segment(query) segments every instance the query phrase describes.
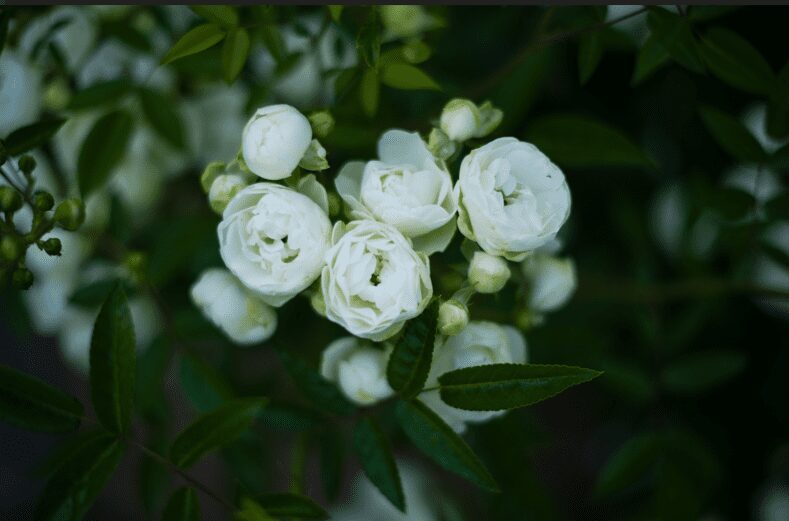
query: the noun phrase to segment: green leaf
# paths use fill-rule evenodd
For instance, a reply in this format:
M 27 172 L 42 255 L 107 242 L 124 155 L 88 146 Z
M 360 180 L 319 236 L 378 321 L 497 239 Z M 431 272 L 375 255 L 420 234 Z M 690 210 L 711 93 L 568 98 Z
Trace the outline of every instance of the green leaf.
M 250 40 L 248 32 L 244 28 L 232 29 L 228 34 L 223 46 L 222 55 L 222 63 L 223 77 L 226 83 L 231 84 L 236 78 L 243 68 L 249 54 Z
M 602 56 L 603 48 L 599 33 L 595 32 L 589 32 L 580 37 L 578 53 L 578 67 L 580 83 L 584 84 L 590 79 L 597 67 Z
M 650 158 L 624 134 L 602 122 L 586 116 L 569 114 L 556 114 L 541 118 L 534 122 L 527 133 L 528 139 L 541 149 L 548 157 L 562 166 L 573 168 L 593 168 L 616 167 L 653 169 L 654 165 Z
M 439 417 L 425 405 L 418 401 L 402 401 L 397 404 L 396 414 L 401 427 L 412 443 L 426 455 L 446 469 L 463 477 L 481 487 L 494 492 L 499 492 L 498 485 L 483 464 L 464 441 Z
M 699 73 L 704 73 L 704 65 L 699 55 L 696 42 L 688 20 L 684 17 L 670 12 L 662 8 L 654 7 L 649 10 L 647 19 L 651 33 L 659 43 L 677 63 L 690 70 Z
M 789 171 L 789 145 L 785 145 L 777 150 L 770 156 L 769 161 L 769 165 L 770 167 L 780 171 Z
M 86 137 L 82 144 L 77 163 L 79 184 L 83 197 L 87 197 L 90 193 L 104 185 L 112 171 L 122 159 L 126 151 L 133 125 L 133 120 L 130 114 L 121 110 L 117 110 L 106 114 L 98 119 Z
M 610 457 L 599 474 L 595 488 L 595 493 L 600 496 L 607 496 L 618 492 L 631 485 L 642 477 L 656 461 L 660 455 L 661 436 L 654 433 L 646 433 L 630 439 Z
M 131 284 L 127 283 L 116 277 L 106 279 L 98 280 L 77 288 L 69 298 L 69 302 L 78 306 L 94 309 L 101 306 L 113 289 L 120 283 L 127 292 L 133 289 Z
M 125 294 L 120 286 L 115 287 L 104 302 L 95 323 L 90 346 L 90 383 L 92 400 L 97 417 L 104 427 L 112 432 L 125 433 L 130 427 L 133 407 L 136 370 L 135 335 L 131 316 Z
M 169 403 L 165 396 L 163 385 L 165 375 L 170 366 L 173 349 L 166 337 L 162 335 L 155 339 L 137 358 L 136 367 L 135 404 L 138 412 L 151 424 L 158 425 L 162 424 L 169 420 Z
M 147 121 L 155 131 L 156 133 L 178 149 L 184 149 L 186 144 L 185 131 L 180 113 L 176 109 L 176 104 L 163 95 L 153 90 L 145 88 L 140 88 L 138 93 L 143 113 Z
M 755 94 L 769 94 L 776 83 L 776 77 L 770 66 L 757 49 L 733 31 L 721 28 L 712 28 L 703 36 L 700 48 L 702 57 L 709 68 L 719 79 L 736 88 Z
M 387 380 L 392 388 L 406 398 L 414 397 L 422 390 L 430 369 L 435 341 L 438 313 L 441 299 L 434 299 L 428 306 L 422 314 L 406 323 L 403 332 L 390 357 L 387 367 Z
M 768 105 L 767 112 L 767 120 L 766 125 L 768 134 L 774 138 L 783 139 L 789 135 L 789 62 L 781 70 L 773 88 Z
M 172 461 L 179 467 L 186 468 L 198 461 L 203 455 L 233 441 L 251 426 L 256 416 L 266 404 L 267 400 L 263 397 L 234 399 L 225 403 L 214 410 L 201 416 L 180 433 L 172 444 L 170 453 Z
M 275 519 L 268 514 L 257 502 L 248 497 L 242 497 L 240 500 L 240 509 L 234 512 L 234 521 L 275 521 Z
M 428 75 L 420 69 L 413 65 L 401 62 L 393 62 L 385 65 L 381 73 L 381 82 L 390 87 L 405 90 L 440 90 L 440 86 Z
M 162 517 L 162 521 L 200 521 L 201 517 L 200 508 L 197 496 L 194 490 L 188 487 L 182 487 L 175 491 L 170 498 L 164 510 Z
M 379 425 L 372 417 L 367 417 L 360 420 L 357 424 L 354 431 L 354 447 L 359 461 L 365 473 L 371 481 L 391 503 L 401 511 L 405 513 L 405 498 L 399 473 L 393 456 L 391 447 Z
M 234 7 L 226 5 L 202 5 L 200 6 L 191 6 L 191 8 L 194 12 L 208 21 L 219 25 L 226 28 L 231 28 L 237 26 L 239 21 L 238 15 Z
M 491 364 L 481 366 L 469 367 L 442 374 L 439 378 L 441 399 L 448 404 L 459 409 L 482 411 L 511 409 L 531 405 L 551 397 L 573 386 L 590 381 L 603 373 L 585 368 L 558 365 L 516 364 Z
M 7 422 L 27 429 L 51 432 L 63 432 L 75 430 L 79 427 L 83 413 L 83 407 L 79 401 L 39 379 L 6 366 L 0 364 L 0 419 Z
M 63 125 L 66 121 L 66 119 L 57 118 L 44 120 L 33 124 L 22 127 L 13 131 L 5 138 L 4 142 L 7 153 L 11 156 L 18 156 L 22 154 L 38 147 L 49 140 Z
M 362 106 L 366 115 L 370 117 L 374 116 L 378 107 L 380 86 L 378 76 L 374 69 L 367 69 L 362 78 L 360 86 L 360 93 Z
M 693 5 L 688 8 L 688 16 L 690 20 L 706 21 L 726 15 L 736 10 L 740 9 L 741 6 L 727 5 Z
M 710 195 L 708 203 L 708 207 L 727 220 L 735 220 L 743 218 L 755 207 L 755 201 L 753 195 L 740 189 L 729 187 L 723 187 L 713 191 Z
M 361 27 L 356 38 L 356 44 L 357 50 L 362 59 L 361 61 L 366 64 L 369 68 L 375 68 L 378 62 L 380 55 L 382 29 L 379 22 L 377 6 L 368 7 L 368 17 Z
M 57 469 L 45 486 L 36 508 L 34 518 L 41 521 L 70 520 L 82 519 L 93 504 L 120 461 L 123 451 L 121 443 L 112 436 L 104 435 L 92 437 L 71 454 Z
M 113 103 L 117 102 L 128 93 L 132 91 L 133 87 L 132 83 L 127 79 L 118 79 L 101 82 L 98 82 L 75 93 L 70 100 L 68 107 L 71 110 L 77 110 L 95 107 L 104 104 Z
M 729 115 L 717 109 L 710 107 L 701 107 L 699 111 L 704 124 L 720 146 L 736 159 L 747 162 L 761 163 L 767 159 L 767 155 L 761 146 L 740 121 Z
M 198 412 L 207 412 L 216 408 L 223 403 L 233 398 L 234 394 L 232 388 L 217 371 L 214 367 L 192 355 L 187 354 L 182 357 L 179 374 L 182 388 L 187 398 Z
M 340 21 L 343 9 L 343 5 L 328 5 L 329 12 L 332 19 L 335 23 L 339 23 Z
M 324 509 L 309 498 L 300 494 L 290 493 L 274 493 L 262 495 L 256 498 L 257 503 L 270 515 L 277 518 L 306 519 L 328 519 L 329 515 Z
M 746 366 L 747 357 L 744 353 L 732 350 L 709 350 L 687 355 L 671 363 L 661 374 L 661 381 L 666 389 L 676 394 L 686 395 L 702 393 L 722 384 L 739 374 Z
M 326 498 L 331 502 L 335 502 L 339 496 L 340 486 L 342 482 L 345 450 L 344 439 L 331 429 L 324 429 L 319 439 L 320 451 L 320 469 L 322 483 Z
M 225 33 L 219 25 L 212 23 L 198 26 L 189 31 L 177 41 L 162 59 L 161 64 L 165 65 L 177 59 L 197 53 L 209 48 L 220 42 L 225 37 Z
M 284 351 L 280 350 L 278 354 L 286 369 L 293 379 L 300 390 L 319 410 L 342 415 L 352 413 L 356 408 L 344 396 L 335 385 L 327 380 L 319 373 L 302 360 Z
M 631 79 L 631 85 L 634 86 L 640 83 L 652 74 L 662 66 L 668 62 L 669 56 L 667 52 L 654 36 L 650 35 L 644 43 L 639 51 L 633 75 Z

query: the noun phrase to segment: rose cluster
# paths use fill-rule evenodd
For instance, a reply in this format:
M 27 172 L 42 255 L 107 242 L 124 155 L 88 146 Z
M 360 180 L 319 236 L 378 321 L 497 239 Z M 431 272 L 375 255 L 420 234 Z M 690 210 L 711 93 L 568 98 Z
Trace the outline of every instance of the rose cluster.
M 525 306 L 517 325 L 526 330 L 568 300 L 576 286 L 573 261 L 556 257 L 558 233 L 570 214 L 571 196 L 562 171 L 533 145 L 507 136 L 483 144 L 479 141 L 494 130 L 503 117 L 489 102 L 479 106 L 468 100 L 450 100 L 426 142 L 419 133 L 396 129 L 385 131 L 378 140 L 376 159 L 346 162 L 333 180 L 334 190 L 328 192 L 315 174 L 329 168 L 325 150 L 318 140 L 332 130 L 333 121 L 326 111 L 306 116 L 287 104 L 259 108 L 244 128 L 239 156 L 229 163 L 211 163 L 201 178 L 212 208 L 222 215 L 218 230 L 221 257 L 227 269 L 209 269 L 192 288 L 192 298 L 206 316 L 238 344 L 257 344 L 273 335 L 277 323 L 275 310 L 300 293 L 309 298 L 316 312 L 346 329 L 350 335 L 332 342 L 323 352 L 321 374 L 338 385 L 350 400 L 365 406 L 392 395 L 385 368 L 393 345 L 407 321 L 420 315 L 434 297 L 430 256 L 445 252 L 458 230 L 464 238 L 461 248 L 469 261 L 466 282 L 440 305 L 435 350 L 427 387 L 446 371 L 490 363 L 526 363 L 527 349 L 521 332 L 511 326 L 482 321 L 469 321 L 469 301 L 475 293 L 498 293 L 512 277 L 512 262 L 521 263 L 517 278 L 525 295 Z M 444 404 L 436 392 L 425 392 L 421 398 L 460 432 L 467 422 L 483 421 L 497 413 L 464 412 Z M 456 176 L 450 166 L 460 164 Z

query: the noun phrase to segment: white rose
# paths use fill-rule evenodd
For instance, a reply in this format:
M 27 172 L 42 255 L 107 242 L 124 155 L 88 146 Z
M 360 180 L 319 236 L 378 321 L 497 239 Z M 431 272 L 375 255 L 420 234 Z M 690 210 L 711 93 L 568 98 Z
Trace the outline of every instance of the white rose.
M 537 254 L 526 259 L 522 264 L 522 272 L 529 282 L 528 304 L 531 310 L 544 312 L 553 311 L 561 307 L 571 298 L 577 286 L 577 279 L 575 265 L 572 259 L 568 258 L 563 259 L 547 255 Z
M 570 193 L 562 171 L 534 146 L 511 137 L 497 139 L 471 152 L 463 159 L 456 188 L 459 215 L 458 226 L 463 235 L 477 242 L 488 254 L 504 256 L 510 260 L 522 260 L 529 251 L 536 249 L 552 240 L 569 216 L 571 203 Z
M 288 188 L 272 183 L 263 182 L 251 185 L 239 192 L 226 207 L 218 230 L 220 253 L 225 264 L 247 287 L 258 292 L 266 303 L 279 307 L 311 284 L 319 275 L 324 262 L 324 256 L 330 245 L 331 225 L 325 210 L 307 196 Z
M 371 405 L 392 395 L 393 391 L 387 382 L 386 373 L 389 352 L 374 346 L 370 343 L 354 337 L 344 337 L 331 342 L 322 353 L 320 373 L 328 380 L 336 383 L 345 395 L 352 401 L 361 405 Z
M 277 326 L 276 312 L 256 295 L 245 287 L 227 269 L 213 268 L 204 271 L 190 289 L 191 300 L 200 308 L 203 314 L 237 344 L 246 345 L 261 343 L 272 336 Z
M 504 287 L 511 276 L 511 272 L 506 261 L 500 257 L 488 254 L 480 251 L 475 251 L 471 260 L 468 271 L 468 278 L 471 285 L 478 293 L 496 293 Z
M 352 221 L 346 226 L 338 222 L 333 232 L 333 247 L 326 253 L 326 263 L 321 276 L 321 285 L 326 307 L 327 318 L 343 326 L 353 335 L 378 341 L 391 337 L 401 329 L 405 321 L 416 316 L 422 312 L 433 294 L 428 257 L 424 253 L 415 252 L 408 240 L 392 226 L 374 221 Z
M 521 333 L 512 327 L 484 321 L 473 321 L 457 335 L 449 337 L 442 343 L 436 345 L 429 375 L 425 387 L 433 387 L 438 385 L 438 377 L 445 373 L 462 368 L 491 364 L 510 363 L 524 364 L 527 359 L 527 350 L 526 343 Z M 505 411 L 469 411 L 458 409 L 448 405 L 441 400 L 439 391 L 435 390 L 420 394 L 420 399 L 438 414 L 457 432 L 464 432 L 466 422 L 482 422 L 501 415 Z
M 298 165 L 310 145 L 312 138 L 312 130 L 307 118 L 292 106 L 282 104 L 263 107 L 257 110 L 243 130 L 242 143 L 242 152 L 245 163 L 252 172 L 265 179 L 277 180 L 289 177 Z
M 382 135 L 378 143 L 378 153 L 380 160 L 366 162 L 353 161 L 344 165 L 335 181 L 337 191 L 349 207 L 351 217 L 355 219 L 372 219 L 392 225 L 407 237 L 412 237 L 414 248 L 429 254 L 444 250 L 452 239 L 456 227 L 454 218 L 457 206 L 451 178 L 446 168 L 438 163 L 418 134 L 397 130 L 389 130 Z
M 441 129 L 448 137 L 454 141 L 465 141 L 474 136 L 481 123 L 481 115 L 478 107 L 472 101 L 465 99 L 457 98 L 448 102 L 443 109 L 440 118 L 440 125 Z

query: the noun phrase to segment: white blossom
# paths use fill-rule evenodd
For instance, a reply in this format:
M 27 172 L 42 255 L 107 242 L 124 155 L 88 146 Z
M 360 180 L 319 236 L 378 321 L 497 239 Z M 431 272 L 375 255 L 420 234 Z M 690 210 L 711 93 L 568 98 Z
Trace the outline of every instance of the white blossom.
M 322 353 L 320 372 L 328 380 L 336 383 L 347 398 L 360 405 L 371 405 L 392 395 L 393 391 L 389 385 L 386 376 L 386 368 L 391 348 L 385 349 L 375 346 L 369 342 L 351 336 L 340 338 L 330 343 Z
M 577 277 L 574 261 L 569 258 L 561 258 L 544 254 L 536 254 L 523 261 L 522 266 L 523 273 L 529 285 L 528 300 L 529 309 L 533 311 L 544 312 L 553 311 L 563 306 L 572 296 L 577 286 Z

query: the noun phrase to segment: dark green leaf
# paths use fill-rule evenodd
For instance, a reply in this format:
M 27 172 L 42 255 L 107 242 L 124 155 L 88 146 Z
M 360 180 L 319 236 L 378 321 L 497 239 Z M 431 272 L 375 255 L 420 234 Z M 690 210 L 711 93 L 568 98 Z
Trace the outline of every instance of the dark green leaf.
M 102 305 L 111 291 L 119 284 L 123 284 L 124 290 L 129 292 L 132 288 L 131 284 L 125 283 L 116 277 L 99 280 L 78 288 L 72 294 L 69 299 L 70 303 L 83 307 L 94 309 Z
M 711 28 L 702 39 L 701 54 L 709 69 L 721 80 L 736 88 L 755 94 L 770 94 L 776 82 L 776 77 L 770 66 L 757 50 L 748 42 L 734 32 L 723 28 Z
M 197 411 L 203 413 L 214 409 L 234 396 L 233 390 L 215 368 L 194 356 L 188 354 L 183 356 L 180 366 L 180 379 L 182 388 L 186 396 Z
M 319 442 L 320 446 L 320 464 L 321 476 L 326 497 L 329 501 L 334 502 L 338 497 L 342 480 L 345 447 L 343 443 L 343 438 L 338 435 L 334 430 L 324 430 L 321 434 Z
M 366 115 L 370 117 L 374 116 L 378 107 L 380 86 L 377 74 L 374 69 L 367 69 L 362 78 L 360 86 L 360 93 L 362 106 Z
M 277 518 L 308 519 L 328 519 L 329 515 L 325 510 L 308 497 L 299 494 L 289 493 L 271 493 L 256 498 L 259 505 L 263 507 L 268 514 Z
M 197 496 L 194 490 L 188 487 L 182 487 L 174 492 L 170 498 L 164 510 L 162 517 L 162 521 L 200 521 L 201 517 L 200 508 Z
M 223 47 L 222 56 L 222 67 L 224 80 L 229 84 L 233 82 L 241 71 L 247 59 L 249 53 L 250 43 L 249 35 L 246 30 L 241 28 L 231 30 L 228 34 Z
M 226 28 L 232 28 L 238 24 L 238 15 L 234 7 L 226 5 L 203 5 L 199 6 L 192 6 L 191 8 L 194 12 L 208 21 L 217 24 Z
M 384 66 L 381 72 L 381 82 L 390 87 L 405 90 L 440 90 L 440 86 L 428 75 L 420 69 L 413 65 L 402 62 L 392 62 Z
M 83 410 L 82 404 L 74 398 L 53 387 L 39 379 L 6 366 L 0 364 L 0 419 L 27 429 L 54 432 L 63 432 L 77 429 L 81 421 Z
M 335 385 L 327 380 L 319 373 L 302 360 L 280 349 L 278 353 L 283 363 L 299 389 L 319 410 L 343 415 L 352 413 L 355 408 L 341 393 Z
M 122 159 L 125 154 L 133 126 L 133 119 L 126 111 L 118 110 L 106 114 L 98 119 L 86 137 L 82 144 L 77 163 L 79 184 L 83 197 L 87 197 L 91 192 L 103 186 L 110 176 L 112 171 Z
M 771 199 L 765 204 L 764 209 L 769 220 L 785 220 L 789 221 L 789 190 Z
M 540 148 L 547 156 L 560 165 L 572 168 L 599 167 L 655 168 L 652 162 L 626 135 L 604 123 L 586 116 L 567 114 L 557 114 L 544 117 L 534 122 L 527 135 L 530 141 Z
M 233 441 L 249 428 L 257 415 L 265 405 L 267 400 L 263 398 L 240 398 L 225 403 L 214 410 L 201 416 L 180 433 L 174 441 L 170 452 L 172 461 L 179 467 L 186 468 L 198 461 L 203 455 Z
M 100 422 L 110 431 L 122 433 L 127 431 L 131 423 L 134 395 L 135 378 L 136 374 L 135 341 L 134 327 L 125 294 L 120 286 L 116 286 L 108 296 L 101 309 L 95 323 L 90 346 L 90 383 L 92 400 L 96 414 Z
M 137 357 L 136 386 L 136 397 L 135 401 L 138 411 L 151 424 L 161 424 L 168 420 L 168 401 L 165 397 L 163 386 L 163 381 L 170 364 L 173 349 L 165 336 L 160 336 Z
M 558 365 L 516 364 L 492 364 L 459 369 L 444 374 L 439 377 L 441 399 L 451 406 L 467 410 L 503 410 L 531 405 L 551 397 L 573 386 L 587 382 L 599 376 L 601 372 L 584 368 Z
M 690 70 L 699 73 L 704 72 L 704 66 L 698 51 L 696 42 L 688 20 L 684 17 L 670 12 L 660 7 L 652 7 L 647 18 L 651 33 L 659 43 L 677 63 Z
M 740 6 L 730 5 L 693 5 L 688 8 L 688 16 L 690 20 L 706 21 L 726 15 L 736 10 L 740 9 Z
M 734 157 L 742 161 L 759 163 L 765 161 L 767 157 L 765 152 L 761 146 L 740 121 L 725 113 L 712 107 L 701 107 L 700 114 L 706 127 L 721 147 Z
M 710 208 L 724 218 L 730 220 L 735 220 L 743 218 L 754 208 L 754 197 L 749 193 L 735 188 L 727 187 L 714 190 L 710 195 L 708 203 Z
M 361 27 L 357 35 L 356 42 L 357 50 L 363 61 L 368 67 L 373 68 L 377 65 L 380 56 L 381 40 L 381 34 L 382 32 L 378 16 L 378 6 L 368 8 L 369 13 L 367 19 Z
M 5 46 L 8 31 L 9 24 L 11 17 L 11 12 L 8 10 L 3 10 L 0 14 L 0 56 Z
M 117 102 L 132 90 L 133 86 L 128 79 L 117 79 L 96 83 L 77 92 L 73 95 L 69 103 L 68 108 L 72 110 L 76 110 L 95 107 L 104 104 Z
M 101 22 L 99 41 L 103 41 L 106 38 L 114 38 L 134 49 L 147 53 L 151 52 L 151 44 L 148 40 L 147 35 L 126 20 L 106 20 Z
M 279 403 L 270 403 L 262 412 L 260 420 L 265 424 L 273 428 L 292 431 L 302 431 L 310 429 L 317 426 L 321 423 L 322 418 L 310 409 L 292 405 Z
M 402 401 L 397 404 L 396 414 L 401 427 L 412 443 L 426 455 L 448 470 L 453 472 L 488 490 L 495 492 L 499 491 L 498 485 L 483 464 L 464 441 L 439 417 L 431 410 L 419 401 Z
M 770 136 L 777 139 L 783 139 L 789 136 L 789 62 L 781 70 L 772 91 L 767 109 L 767 115 L 766 128 Z
M 263 42 L 269 52 L 277 63 L 279 65 L 284 60 L 286 52 L 285 43 L 276 23 L 270 22 L 265 24 L 261 27 L 260 32 Z
M 170 100 L 161 94 L 153 90 L 142 87 L 139 91 L 139 96 L 143 113 L 146 119 L 151 126 L 160 136 L 179 149 L 185 148 L 185 133 L 181 116 L 175 108 L 175 104 Z
M 657 70 L 663 65 L 668 62 L 669 56 L 667 52 L 654 36 L 650 35 L 644 43 L 639 51 L 633 75 L 631 81 L 631 85 L 637 85 Z
M 393 456 L 391 447 L 382 430 L 372 417 L 365 417 L 358 422 L 354 431 L 354 447 L 359 461 L 365 473 L 371 481 L 391 503 L 401 511 L 405 512 L 405 498 L 399 473 Z
M 579 79 L 581 84 L 585 84 L 590 79 L 597 67 L 602 56 L 603 48 L 599 33 L 595 32 L 590 32 L 582 35 L 580 38 L 578 53 L 578 63 Z
M 789 171 L 789 145 L 785 145 L 779 149 L 772 154 L 769 159 L 769 163 L 770 167 L 774 168 L 780 171 Z
M 430 369 L 435 341 L 438 313 L 440 299 L 434 299 L 428 306 L 422 314 L 406 323 L 404 330 L 391 355 L 387 367 L 387 380 L 392 388 L 406 398 L 414 397 L 422 390 Z
M 170 483 L 173 476 L 170 469 L 157 460 L 151 457 L 144 457 L 139 460 L 139 476 L 137 480 L 137 486 L 145 512 L 148 518 L 153 517 L 153 512 L 160 512 L 165 499 L 165 495 L 170 489 Z M 156 433 L 148 440 L 148 447 L 160 455 L 166 452 L 168 443 L 163 434 Z
M 654 433 L 646 433 L 630 439 L 610 457 L 598 475 L 595 491 L 597 495 L 608 495 L 618 492 L 631 485 L 644 476 L 660 455 L 661 436 Z
M 164 65 L 180 58 L 200 52 L 213 46 L 218 43 L 225 37 L 225 33 L 219 25 L 211 23 L 197 26 L 188 32 L 178 40 L 162 59 L 161 64 Z
M 11 156 L 17 156 L 36 148 L 40 146 L 51 138 L 62 126 L 66 120 L 57 118 L 41 121 L 15 130 L 5 138 L 4 142 L 7 153 Z
M 98 496 L 120 461 L 123 451 L 122 444 L 111 435 L 95 436 L 74 452 L 57 469 L 44 488 L 37 506 L 34 518 L 41 521 L 70 520 L 82 519 Z
M 673 362 L 662 372 L 661 379 L 664 387 L 674 393 L 684 395 L 702 393 L 722 384 L 739 374 L 745 367 L 747 358 L 744 353 L 731 350 L 710 350 L 691 354 Z

